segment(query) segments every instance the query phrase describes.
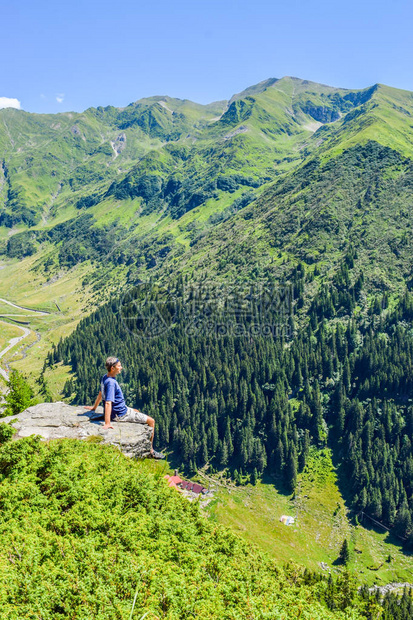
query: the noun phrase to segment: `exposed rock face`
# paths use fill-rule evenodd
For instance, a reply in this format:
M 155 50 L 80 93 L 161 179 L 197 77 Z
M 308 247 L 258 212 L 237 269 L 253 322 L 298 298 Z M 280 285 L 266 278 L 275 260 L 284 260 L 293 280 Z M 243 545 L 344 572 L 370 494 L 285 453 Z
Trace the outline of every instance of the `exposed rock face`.
M 85 439 L 92 436 L 101 436 L 103 443 L 119 446 L 124 454 L 131 457 L 142 458 L 149 456 L 151 447 L 150 442 L 151 430 L 148 425 L 143 424 L 112 422 L 114 429 L 103 430 L 103 420 L 93 419 L 94 413 L 86 410 L 79 406 L 71 406 L 61 402 L 40 404 L 30 407 L 18 415 L 2 418 L 1 422 L 12 422 L 12 426 L 17 429 L 14 439 L 35 435 L 39 435 L 46 440 L 61 438 L 68 438 Z M 100 406 L 96 412 L 104 413 Z
M 118 135 L 115 141 L 111 141 L 110 143 L 114 151 L 115 155 L 115 159 L 123 151 L 126 146 L 126 134 L 124 133 L 120 133 L 122 134 Z

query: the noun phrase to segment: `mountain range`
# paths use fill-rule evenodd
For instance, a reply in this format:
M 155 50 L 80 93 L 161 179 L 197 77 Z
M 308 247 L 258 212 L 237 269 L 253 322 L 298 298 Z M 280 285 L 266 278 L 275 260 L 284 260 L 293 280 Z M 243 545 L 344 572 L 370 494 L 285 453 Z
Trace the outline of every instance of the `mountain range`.
M 55 313 L 57 306 L 62 313 L 39 324 L 42 355 L 58 337 L 70 333 L 79 318 L 124 288 L 150 278 L 169 278 L 180 271 L 194 277 L 205 269 L 209 274 L 243 281 L 280 276 L 302 261 L 328 281 L 350 245 L 358 250 L 356 262 L 364 273 L 367 289 L 395 292 L 412 278 L 410 245 L 411 231 L 413 124 L 413 94 L 379 84 L 360 90 L 335 88 L 291 77 L 269 79 L 248 88 L 228 100 L 205 105 L 163 96 L 147 97 L 123 108 L 107 107 L 90 108 L 83 113 L 40 115 L 13 109 L 0 109 L 0 259 L 2 263 L 0 294 L 5 299 Z M 313 284 L 305 289 L 309 300 L 316 289 Z M 109 277 L 110 286 L 101 284 Z M 34 365 L 42 363 L 38 355 Z
M 130 247 L 137 243 L 142 249 L 138 271 L 145 271 L 186 252 L 193 241 L 234 215 L 263 195 L 260 204 L 268 204 L 274 192 L 273 184 L 300 174 L 306 176 L 318 174 L 327 166 L 329 173 L 343 165 L 343 152 L 373 142 L 397 152 L 401 163 L 412 154 L 412 93 L 378 85 L 356 91 L 333 88 L 294 78 L 267 79 L 228 100 L 203 106 L 189 101 L 162 97 L 142 99 L 124 108 L 91 108 L 80 114 L 37 115 L 11 109 L 0 110 L 0 148 L 2 163 L 0 173 L 0 216 L 3 255 L 20 258 L 35 252 L 47 257 L 48 267 L 70 267 L 92 257 L 82 238 L 82 223 L 95 228 L 99 237 L 98 250 L 108 252 L 113 234 L 117 240 L 116 262 L 130 258 Z M 299 201 L 295 199 L 294 211 L 299 219 Z M 304 207 L 303 213 L 306 218 L 311 209 Z M 28 230 L 32 231 L 30 236 L 18 234 Z M 48 242 L 53 243 L 54 251 L 50 252 Z M 67 242 L 67 231 L 71 236 L 69 248 Z M 76 242 L 73 232 L 81 238 Z

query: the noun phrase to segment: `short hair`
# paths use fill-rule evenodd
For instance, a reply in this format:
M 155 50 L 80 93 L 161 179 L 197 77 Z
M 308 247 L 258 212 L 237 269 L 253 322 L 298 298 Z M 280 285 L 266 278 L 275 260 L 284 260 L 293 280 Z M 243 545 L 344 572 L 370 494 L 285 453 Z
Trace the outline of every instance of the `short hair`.
M 114 366 L 119 362 L 119 359 L 117 357 L 111 356 L 107 358 L 105 364 L 106 368 L 108 371 L 109 372 L 112 368 Z

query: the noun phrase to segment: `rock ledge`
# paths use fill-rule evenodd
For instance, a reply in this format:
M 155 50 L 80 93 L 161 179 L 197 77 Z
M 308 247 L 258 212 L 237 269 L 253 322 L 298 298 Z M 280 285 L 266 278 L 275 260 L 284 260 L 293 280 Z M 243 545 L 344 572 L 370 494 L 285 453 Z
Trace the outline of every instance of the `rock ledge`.
M 17 415 L 3 418 L 0 421 L 6 423 L 10 422 L 17 431 L 13 439 L 17 439 L 34 435 L 39 435 L 45 440 L 64 438 L 85 439 L 92 436 L 98 436 L 102 438 L 102 443 L 118 446 L 126 456 L 138 458 L 144 458 L 150 455 L 150 442 L 151 430 L 146 424 L 122 423 L 113 422 L 114 429 L 103 430 L 103 421 L 94 419 L 95 414 L 79 406 L 72 406 L 62 402 L 37 404 Z M 103 415 L 103 411 L 100 406 L 96 411 Z

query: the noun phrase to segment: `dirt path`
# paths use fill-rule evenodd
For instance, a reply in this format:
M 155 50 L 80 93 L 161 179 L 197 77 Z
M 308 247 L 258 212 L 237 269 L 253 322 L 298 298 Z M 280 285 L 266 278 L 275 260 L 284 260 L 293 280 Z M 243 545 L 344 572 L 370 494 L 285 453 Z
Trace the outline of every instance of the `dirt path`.
M 0 351 L 0 359 L 12 348 L 18 344 L 22 340 L 28 336 L 31 332 L 31 330 L 25 327 L 22 327 L 18 325 L 12 324 L 23 331 L 22 335 L 17 337 L 11 338 L 7 347 Z M 9 381 L 9 374 L 2 368 L 0 368 L 0 373 L 6 381 Z
M 35 310 L 30 308 L 21 306 L 2 298 L 0 298 L 0 302 L 4 303 L 20 310 L 25 310 L 31 312 L 29 313 L 45 316 L 50 314 L 50 312 L 44 311 Z
M 0 302 L 8 305 L 14 308 L 28 312 L 29 314 L 20 315 L 6 314 L 1 314 L 0 316 L 3 320 L 8 317 L 13 317 L 17 318 L 34 316 L 33 314 L 44 316 L 49 315 L 51 312 L 36 310 L 18 305 L 0 297 Z M 11 324 L 21 330 L 24 333 L 20 336 L 9 339 L 9 344 L 0 352 L 0 359 L 21 341 L 29 336 L 32 330 L 26 327 L 24 327 L 13 322 Z M 9 381 L 9 374 L 7 371 L 0 367 L 0 375 L 2 375 L 6 381 Z M 38 340 L 39 339 L 39 335 L 37 331 Z

